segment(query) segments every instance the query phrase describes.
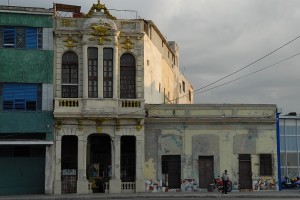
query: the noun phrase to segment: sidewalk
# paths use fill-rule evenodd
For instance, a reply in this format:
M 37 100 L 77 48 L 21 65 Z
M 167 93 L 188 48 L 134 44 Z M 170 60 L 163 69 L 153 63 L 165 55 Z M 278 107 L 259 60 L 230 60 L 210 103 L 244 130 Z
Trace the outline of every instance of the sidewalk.
M 266 191 L 244 192 L 231 192 L 227 194 L 222 194 L 216 191 L 211 193 L 209 192 L 177 192 L 155 193 L 133 193 L 111 194 L 104 193 L 84 194 L 74 194 L 52 195 L 28 195 L 0 196 L 0 200 L 57 200 L 66 200 L 83 199 L 87 200 L 104 199 L 124 199 L 145 198 L 187 198 L 185 199 L 192 198 L 294 198 L 300 199 L 300 190 L 294 190 L 272 191 Z

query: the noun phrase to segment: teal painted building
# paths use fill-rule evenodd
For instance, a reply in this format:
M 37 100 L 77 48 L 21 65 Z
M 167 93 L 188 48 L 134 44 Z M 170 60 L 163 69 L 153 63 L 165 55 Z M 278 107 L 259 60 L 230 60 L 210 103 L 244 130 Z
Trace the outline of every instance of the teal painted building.
M 52 9 L 8 6 L 0 6 L 0 164 L 0 195 L 13 194 L 49 194 L 53 193 L 53 179 L 51 175 L 52 168 L 53 146 L 53 56 L 53 13 Z

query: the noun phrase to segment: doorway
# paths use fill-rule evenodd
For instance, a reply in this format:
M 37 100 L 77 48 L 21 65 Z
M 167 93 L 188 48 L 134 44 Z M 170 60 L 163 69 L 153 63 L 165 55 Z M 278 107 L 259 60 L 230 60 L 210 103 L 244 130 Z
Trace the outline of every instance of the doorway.
M 94 194 L 95 193 L 104 193 L 108 188 L 108 183 L 111 176 L 112 171 L 111 160 L 111 138 L 109 135 L 105 134 L 93 134 L 88 137 L 87 153 L 88 151 L 87 160 L 87 175 L 88 179 L 91 184 L 91 188 Z
M 61 169 L 62 193 L 76 193 L 77 191 L 77 173 L 78 153 L 78 141 L 77 136 L 64 136 L 62 137 L 61 150 Z
M 207 188 L 207 187 L 212 181 L 214 177 L 214 157 L 212 156 L 199 156 L 199 188 Z
M 124 182 L 135 182 L 136 170 L 136 141 L 135 136 L 122 136 L 121 139 L 121 181 Z
M 252 189 L 252 179 L 251 162 L 251 155 L 249 154 L 240 154 L 239 157 L 239 181 L 240 189 Z
M 179 155 L 162 155 L 162 176 L 163 186 L 168 187 L 171 189 L 176 189 L 181 188 L 181 156 Z

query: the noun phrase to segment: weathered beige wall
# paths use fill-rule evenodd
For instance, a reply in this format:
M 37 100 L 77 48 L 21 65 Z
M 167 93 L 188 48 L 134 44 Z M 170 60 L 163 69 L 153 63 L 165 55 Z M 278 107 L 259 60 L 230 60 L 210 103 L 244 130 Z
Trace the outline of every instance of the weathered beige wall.
M 214 156 L 214 175 L 219 177 L 226 168 L 232 181 L 239 182 L 239 165 L 238 154 L 251 154 L 252 181 L 255 181 L 262 178 L 277 180 L 276 123 L 276 105 L 264 105 L 222 104 L 195 104 L 193 105 L 162 105 L 158 107 L 147 105 L 146 109 L 150 115 L 145 120 L 145 177 L 148 179 L 157 180 L 161 180 L 161 155 L 181 155 L 182 160 L 181 167 L 182 179 L 193 179 L 198 183 L 199 181 L 198 156 Z M 259 172 L 259 154 L 271 154 L 273 159 L 273 175 L 266 177 L 260 177 Z

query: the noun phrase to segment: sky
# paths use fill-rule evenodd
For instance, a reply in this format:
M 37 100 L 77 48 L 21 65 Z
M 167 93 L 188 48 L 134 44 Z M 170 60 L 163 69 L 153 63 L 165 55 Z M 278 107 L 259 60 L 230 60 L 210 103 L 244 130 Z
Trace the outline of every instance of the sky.
M 296 112 L 300 114 L 300 69 L 299 65 L 300 61 L 300 0 L 153 0 L 149 1 L 143 0 L 101 0 L 101 3 L 106 5 L 107 9 L 128 10 L 132 11 L 121 12 L 117 15 L 112 11 L 118 18 L 138 17 L 153 21 L 168 41 L 176 41 L 179 46 L 180 55 L 179 59 L 181 71 L 192 84 L 195 92 L 194 97 L 195 103 L 238 104 L 275 104 L 282 109 L 282 113 Z M 56 3 L 60 3 L 81 6 L 82 12 L 87 13 L 93 3 L 97 3 L 97 0 L 59 0 L 55 1 L 43 0 L 0 0 L 0 5 L 24 6 L 50 8 Z

